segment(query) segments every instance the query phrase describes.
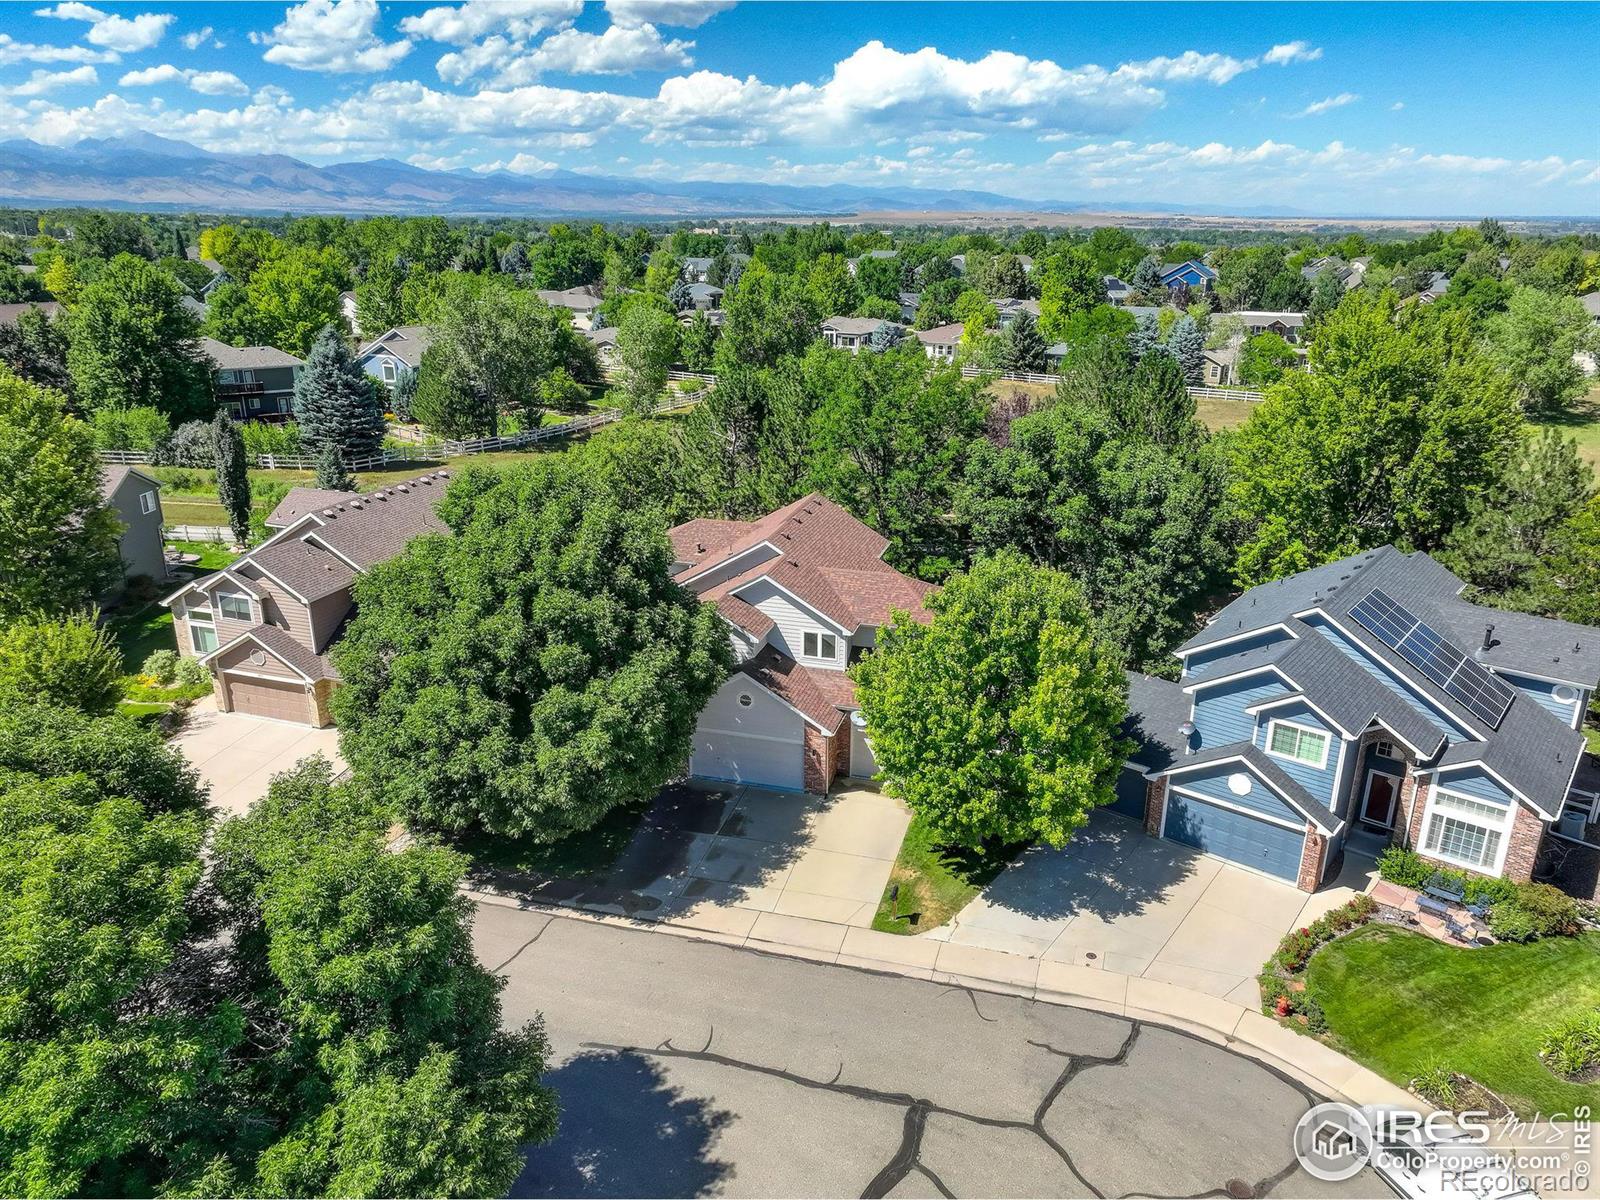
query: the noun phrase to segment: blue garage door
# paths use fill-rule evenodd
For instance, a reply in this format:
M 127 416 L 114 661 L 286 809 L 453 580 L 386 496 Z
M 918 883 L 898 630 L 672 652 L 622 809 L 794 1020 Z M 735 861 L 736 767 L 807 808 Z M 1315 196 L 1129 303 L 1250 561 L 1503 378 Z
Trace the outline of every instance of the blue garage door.
M 1298 877 L 1304 833 L 1173 792 L 1168 795 L 1164 835 L 1181 843 L 1258 870 L 1293 881 Z
M 1146 780 L 1142 773 L 1126 767 L 1119 773 L 1116 788 L 1116 799 L 1107 807 L 1111 810 L 1140 821 L 1144 818 L 1145 806 Z

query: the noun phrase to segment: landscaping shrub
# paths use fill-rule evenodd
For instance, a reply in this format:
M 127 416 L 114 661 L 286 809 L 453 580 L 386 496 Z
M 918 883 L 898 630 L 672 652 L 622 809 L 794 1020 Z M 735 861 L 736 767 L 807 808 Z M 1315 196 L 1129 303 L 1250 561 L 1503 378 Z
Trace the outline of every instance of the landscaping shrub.
M 178 658 L 174 673 L 176 683 L 186 688 L 192 688 L 211 683 L 211 672 L 196 658 Z
M 1268 965 L 1290 975 L 1298 974 L 1317 948 L 1343 933 L 1364 923 L 1376 909 L 1376 902 L 1368 895 L 1361 893 L 1345 904 L 1329 912 L 1317 920 L 1286 935 Z
M 1443 884 L 1461 890 L 1466 903 L 1491 905 L 1510 900 L 1517 894 L 1519 885 L 1503 878 L 1493 878 L 1437 866 L 1411 850 L 1398 846 L 1389 846 L 1378 857 L 1379 876 L 1384 880 L 1419 891 L 1431 884 Z
M 1558 1075 L 1570 1079 L 1600 1066 L 1600 1008 L 1592 1011 L 1571 1013 L 1548 1030 L 1541 1045 L 1541 1056 L 1549 1068 Z
M 143 663 L 140 674 L 163 686 L 169 686 L 174 682 L 176 669 L 180 660 L 176 652 L 169 649 L 160 649 L 151 653 Z
M 121 697 L 122 656 L 108 631 L 99 625 L 98 612 L 90 611 L 57 617 L 43 614 L 17 619 L 0 634 L 0 708 L 10 708 L 37 702 L 99 715 L 113 710 Z
M 163 464 L 196 467 L 210 467 L 214 465 L 214 440 L 210 423 L 205 421 L 190 421 L 179 426 L 152 451 L 152 460 Z
M 1413 851 L 1397 845 L 1391 845 L 1381 852 L 1377 860 L 1379 876 L 1384 880 L 1401 886 L 1421 890 L 1437 872 L 1437 868 L 1428 863 Z
M 1454 1074 L 1450 1069 L 1442 1064 L 1434 1064 L 1421 1072 L 1413 1082 L 1413 1087 L 1419 1096 L 1442 1108 L 1453 1109 L 1459 1097 Z
M 282 423 L 247 422 L 243 424 L 241 430 L 246 453 L 252 456 L 267 454 L 284 455 L 299 455 L 304 453 L 297 423 L 291 421 Z
M 1492 905 L 1489 917 L 1490 931 L 1500 940 L 1527 941 L 1550 936 L 1573 936 L 1580 931 L 1580 910 L 1576 901 L 1551 885 L 1539 883 L 1513 885 L 1513 895 Z
M 115 409 L 100 409 L 94 412 L 91 421 L 96 448 L 100 450 L 129 451 L 151 451 L 170 434 L 170 425 L 166 416 L 158 409 L 146 406 L 123 410 Z

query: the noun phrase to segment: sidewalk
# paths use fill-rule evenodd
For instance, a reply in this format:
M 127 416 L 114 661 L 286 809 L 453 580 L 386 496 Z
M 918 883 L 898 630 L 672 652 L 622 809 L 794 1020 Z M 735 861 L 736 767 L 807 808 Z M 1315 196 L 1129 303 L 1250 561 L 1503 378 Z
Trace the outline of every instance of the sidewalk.
M 906 937 L 784 914 L 708 906 L 673 919 L 655 922 L 533 902 L 511 896 L 466 888 L 467 897 L 478 902 L 720 943 L 742 948 L 1094 1010 L 1185 1030 L 1281 1070 L 1330 1098 L 1357 1104 L 1419 1105 L 1415 1097 L 1318 1042 L 1286 1028 L 1255 1009 L 1179 985 L 1075 964 L 1038 959 L 978 947 Z

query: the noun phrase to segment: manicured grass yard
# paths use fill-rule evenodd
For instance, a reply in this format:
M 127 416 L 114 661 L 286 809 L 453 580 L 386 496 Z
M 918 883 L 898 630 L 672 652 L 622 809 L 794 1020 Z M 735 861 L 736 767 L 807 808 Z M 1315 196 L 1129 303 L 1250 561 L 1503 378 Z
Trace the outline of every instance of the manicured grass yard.
M 939 927 L 956 914 L 1007 866 L 1021 847 L 1008 847 L 989 854 L 940 845 L 920 818 L 914 817 L 907 830 L 871 927 L 881 932 L 913 934 Z M 899 885 L 898 901 L 892 904 L 889 891 Z
M 122 655 L 125 669 L 131 673 L 137 671 L 152 652 L 162 649 L 175 650 L 176 644 L 171 610 L 154 601 L 141 607 L 111 617 L 107 623 Z
M 1537 426 L 1555 428 L 1563 434 L 1576 440 L 1580 457 L 1600 471 L 1600 387 L 1594 388 L 1568 412 L 1557 417 L 1533 422 Z
M 1324 1006 L 1335 1046 L 1402 1087 L 1424 1070 L 1437 1064 L 1472 1077 L 1498 1094 L 1521 1115 L 1571 1113 L 1577 1105 L 1600 1106 L 1600 1085 L 1567 1084 L 1546 1069 L 1537 1056 L 1544 1031 L 1567 1013 L 1600 1005 L 1600 934 L 1473 949 L 1453 948 L 1416 933 L 1371 924 L 1325 947 L 1312 958 L 1307 975 L 1308 990 Z
M 1197 415 L 1202 424 L 1214 432 L 1243 425 L 1258 406 L 1258 402 L 1250 401 L 1205 399 L 1197 402 Z

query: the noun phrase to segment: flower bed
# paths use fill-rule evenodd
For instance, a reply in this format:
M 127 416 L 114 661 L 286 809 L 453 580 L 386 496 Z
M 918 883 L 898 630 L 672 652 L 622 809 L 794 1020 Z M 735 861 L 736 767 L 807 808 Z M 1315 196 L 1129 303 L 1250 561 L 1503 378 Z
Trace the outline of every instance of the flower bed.
M 1307 965 L 1317 949 L 1343 934 L 1367 922 L 1377 912 L 1378 906 L 1370 895 L 1361 894 L 1313 922 L 1286 935 L 1258 978 L 1262 994 L 1264 1012 L 1317 1034 L 1327 1031 L 1327 1023 L 1320 1006 L 1305 990 L 1304 973 Z

